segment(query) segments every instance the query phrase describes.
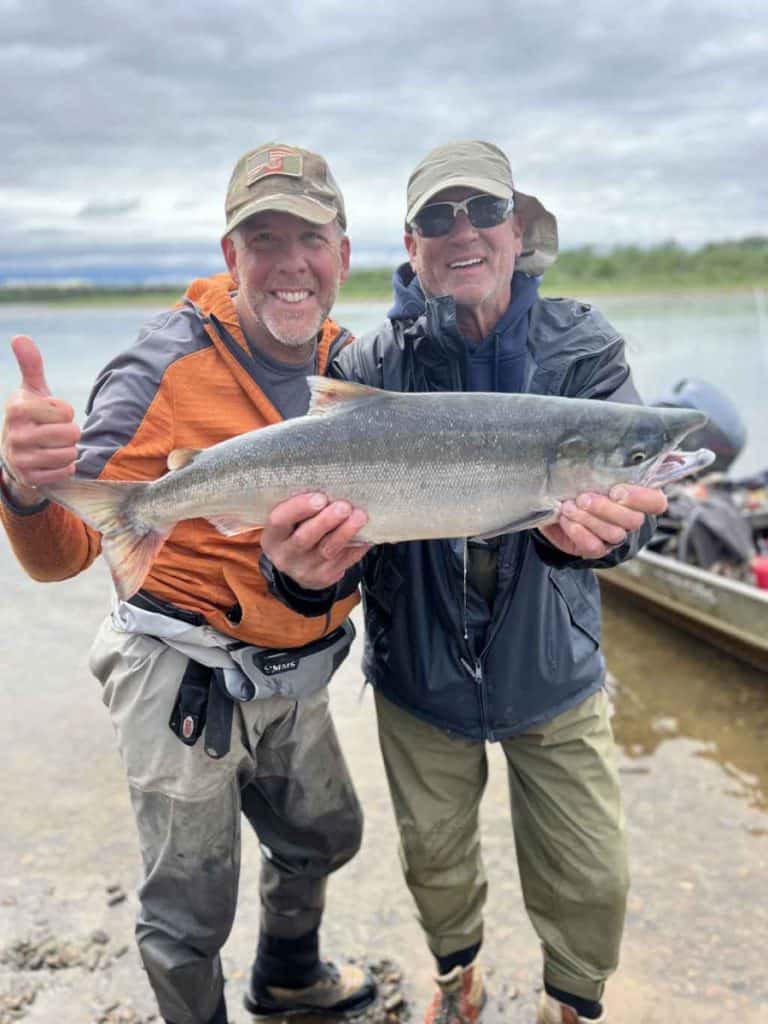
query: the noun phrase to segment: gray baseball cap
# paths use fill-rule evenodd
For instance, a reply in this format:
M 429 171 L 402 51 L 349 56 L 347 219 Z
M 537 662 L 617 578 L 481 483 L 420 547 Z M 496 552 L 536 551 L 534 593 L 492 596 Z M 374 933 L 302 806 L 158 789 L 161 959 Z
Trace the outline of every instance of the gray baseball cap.
M 458 186 L 466 187 L 513 201 L 515 213 L 523 228 L 523 251 L 516 261 L 516 268 L 532 275 L 539 275 L 556 261 L 558 249 L 557 221 L 536 197 L 519 192 L 514 187 L 509 160 L 502 150 L 491 143 L 478 140 L 449 142 L 430 151 L 412 172 L 408 181 L 406 225 L 410 225 L 417 214 L 434 196 L 445 189 Z
M 346 217 L 342 194 L 324 158 L 318 154 L 293 146 L 272 142 L 244 154 L 236 163 L 228 186 L 225 204 L 226 235 L 251 215 L 266 211 L 277 211 L 289 213 L 315 224 L 328 224 L 337 219 L 342 229 L 346 230 Z

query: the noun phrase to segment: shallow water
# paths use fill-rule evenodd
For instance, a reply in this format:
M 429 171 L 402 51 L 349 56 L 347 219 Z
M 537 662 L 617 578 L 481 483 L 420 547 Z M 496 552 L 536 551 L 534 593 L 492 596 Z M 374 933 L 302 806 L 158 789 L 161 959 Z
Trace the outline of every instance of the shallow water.
M 689 752 L 685 754 L 718 765 L 721 783 L 720 795 L 734 798 L 752 813 L 746 813 L 743 826 L 748 835 L 768 837 L 768 675 L 743 664 L 641 609 L 625 597 L 612 591 L 604 598 L 604 649 L 613 684 L 615 713 L 613 723 L 616 739 L 628 760 L 627 772 L 633 765 L 639 772 L 664 744 Z

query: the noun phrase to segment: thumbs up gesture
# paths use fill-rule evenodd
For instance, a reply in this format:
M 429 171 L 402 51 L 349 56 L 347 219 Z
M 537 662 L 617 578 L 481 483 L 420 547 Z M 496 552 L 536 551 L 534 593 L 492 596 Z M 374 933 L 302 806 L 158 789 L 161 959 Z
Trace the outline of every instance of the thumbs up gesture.
M 76 446 L 81 431 L 74 421 L 74 410 L 69 404 L 52 396 L 46 384 L 42 356 L 31 338 L 21 335 L 14 338 L 11 343 L 19 368 L 22 381 L 6 402 L 2 431 L 3 483 L 15 501 L 25 505 L 32 505 L 41 500 L 34 487 L 68 478 L 75 472 Z

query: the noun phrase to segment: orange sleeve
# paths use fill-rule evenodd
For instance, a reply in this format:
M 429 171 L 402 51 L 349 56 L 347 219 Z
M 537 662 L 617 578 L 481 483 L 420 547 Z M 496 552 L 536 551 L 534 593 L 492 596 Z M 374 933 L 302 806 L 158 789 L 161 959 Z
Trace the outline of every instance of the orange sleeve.
M 0 517 L 16 557 L 29 576 L 36 580 L 48 582 L 66 579 L 76 575 L 90 566 L 99 553 L 101 545 L 100 534 L 89 527 L 73 514 L 59 505 L 51 502 L 38 511 L 27 512 L 14 510 L 7 496 L 3 491 L 4 500 L 0 501 Z
M 58 581 L 75 576 L 89 567 L 101 551 L 101 535 L 68 510 L 52 501 L 38 511 L 28 511 L 16 508 L 1 484 L 0 517 L 18 561 L 31 578 L 40 581 Z M 109 456 L 99 475 L 99 479 L 147 480 L 156 478 L 164 472 L 166 455 L 172 444 L 172 400 L 165 391 L 158 391 L 130 440 L 124 445 L 110 449 L 99 445 L 99 433 L 92 428 L 87 441 Z

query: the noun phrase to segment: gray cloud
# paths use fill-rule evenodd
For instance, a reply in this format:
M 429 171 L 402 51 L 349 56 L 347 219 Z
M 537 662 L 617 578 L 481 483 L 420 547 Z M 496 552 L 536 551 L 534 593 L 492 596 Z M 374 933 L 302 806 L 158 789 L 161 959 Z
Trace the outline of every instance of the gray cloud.
M 141 202 L 140 198 L 136 197 L 120 200 L 92 200 L 86 203 L 78 212 L 77 216 L 84 219 L 95 218 L 108 218 L 119 217 L 139 209 Z
M 564 245 L 677 238 L 685 244 L 768 231 L 766 194 L 768 13 L 763 2 L 745 0 L 734 11 L 710 0 L 649 0 L 638 10 L 622 10 L 606 0 L 578 3 L 552 0 L 526 5 L 497 0 L 446 0 L 438 6 L 393 0 L 382 10 L 330 0 L 254 4 L 239 0 L 223 0 L 204 16 L 178 0 L 57 4 L 51 0 L 1 0 L 0 87 L 4 100 L 0 114 L 0 247 L 31 252 L 41 229 L 62 233 L 72 251 L 89 244 L 160 247 L 169 240 L 202 246 L 217 238 L 230 168 L 241 151 L 271 139 L 306 145 L 326 153 L 347 196 L 354 250 L 363 253 L 399 247 L 405 182 L 410 168 L 431 146 L 458 137 L 490 137 L 509 152 L 519 187 L 537 194 L 558 214 Z

